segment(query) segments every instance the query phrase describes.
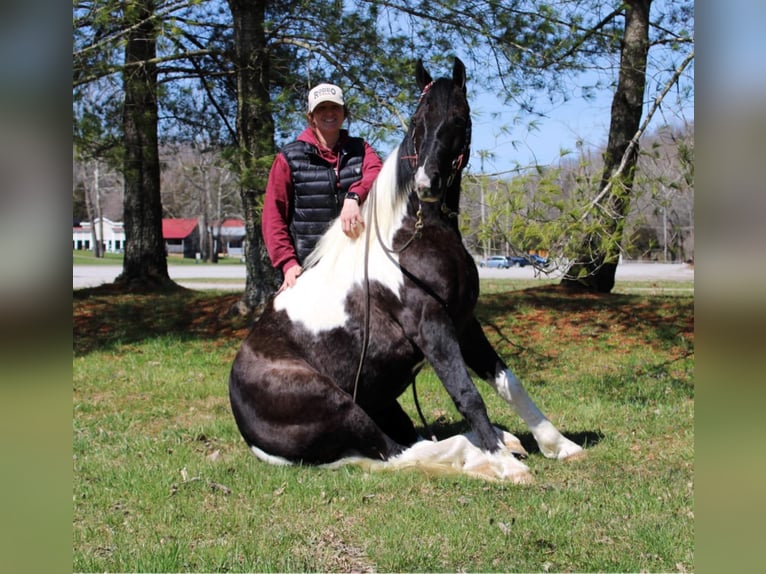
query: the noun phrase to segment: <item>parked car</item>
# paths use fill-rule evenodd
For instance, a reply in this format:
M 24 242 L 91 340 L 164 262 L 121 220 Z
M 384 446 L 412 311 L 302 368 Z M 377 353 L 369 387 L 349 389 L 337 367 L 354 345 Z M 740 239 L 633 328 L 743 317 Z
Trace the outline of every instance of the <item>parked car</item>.
M 479 261 L 479 267 L 499 268 L 508 269 L 511 265 L 507 257 L 503 256 L 491 256 L 486 259 Z
M 539 267 L 544 267 L 548 266 L 549 262 L 547 258 L 542 257 L 536 254 L 527 255 L 533 263 Z
M 516 266 L 523 267 L 530 264 L 533 264 L 539 267 L 546 267 L 548 264 L 548 259 L 540 256 L 536 254 L 527 254 L 522 256 L 512 256 L 508 258 L 509 262 L 511 266 Z

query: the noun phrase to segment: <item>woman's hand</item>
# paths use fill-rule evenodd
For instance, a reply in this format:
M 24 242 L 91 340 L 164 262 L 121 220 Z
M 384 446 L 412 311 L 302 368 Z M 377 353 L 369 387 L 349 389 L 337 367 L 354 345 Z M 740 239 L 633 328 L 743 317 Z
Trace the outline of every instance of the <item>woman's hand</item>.
M 284 274 L 284 279 L 282 284 L 277 292 L 278 293 L 288 288 L 292 287 L 296 284 L 298 276 L 302 273 L 302 267 L 299 265 L 295 265 L 289 268 Z
M 364 229 L 365 225 L 361 217 L 359 205 L 356 200 L 347 197 L 344 201 L 340 216 L 342 229 L 344 233 L 350 238 L 355 239 L 359 237 Z

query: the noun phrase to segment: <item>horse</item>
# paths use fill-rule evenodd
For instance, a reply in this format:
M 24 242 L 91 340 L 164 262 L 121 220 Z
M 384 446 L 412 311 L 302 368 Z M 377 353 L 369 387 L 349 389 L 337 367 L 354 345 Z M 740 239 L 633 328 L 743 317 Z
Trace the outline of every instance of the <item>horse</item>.
M 333 468 L 352 463 L 373 470 L 417 467 L 431 473 L 463 474 L 488 480 L 521 483 L 533 480 L 529 467 L 516 457 L 527 456 L 517 437 L 491 424 L 485 404 L 468 370 L 485 380 L 512 406 L 528 426 L 544 456 L 563 460 L 583 454 L 583 448 L 563 436 L 535 405 L 520 382 L 490 344 L 473 312 L 480 292 L 477 267 L 463 243 L 457 220 L 462 173 L 470 153 L 471 123 L 464 64 L 455 57 L 452 78 L 433 79 L 420 60 L 416 66 L 416 80 L 421 94 L 404 139 L 388 156 L 361 210 L 366 226 L 360 238 L 349 239 L 335 220 L 308 258 L 296 285 L 277 293 L 266 305 L 238 350 L 229 377 L 230 405 L 240 433 L 256 457 L 271 464 L 306 464 Z M 462 416 L 470 424 L 470 432 L 437 441 L 423 439 L 397 400 L 428 361 Z

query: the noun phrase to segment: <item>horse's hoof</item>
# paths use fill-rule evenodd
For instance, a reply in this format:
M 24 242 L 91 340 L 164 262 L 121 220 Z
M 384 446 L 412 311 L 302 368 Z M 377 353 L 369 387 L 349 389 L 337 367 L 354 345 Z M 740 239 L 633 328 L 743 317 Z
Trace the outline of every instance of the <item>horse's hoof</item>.
M 588 455 L 584 449 L 580 448 L 579 451 L 572 452 L 563 456 L 559 456 L 559 460 L 563 461 L 568 462 L 576 461 L 585 459 Z
M 583 448 L 575 443 L 565 438 L 560 445 L 556 456 L 557 460 L 566 461 L 574 460 L 585 456 L 585 452 Z
M 519 439 L 511 433 L 497 429 L 499 435 L 504 446 L 515 456 L 522 459 L 526 459 L 528 457 L 528 453 L 522 445 Z

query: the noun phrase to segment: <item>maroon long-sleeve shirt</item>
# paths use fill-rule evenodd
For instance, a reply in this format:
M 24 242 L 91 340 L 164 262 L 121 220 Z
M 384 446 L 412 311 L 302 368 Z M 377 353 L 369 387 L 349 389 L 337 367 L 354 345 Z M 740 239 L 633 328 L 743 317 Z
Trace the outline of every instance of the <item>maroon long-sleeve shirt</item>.
M 284 273 L 298 262 L 289 227 L 294 198 L 294 193 L 291 170 L 283 154 L 279 153 L 273 162 L 268 179 L 262 216 L 262 234 L 272 265 Z M 382 166 L 382 161 L 372 147 L 365 142 L 364 146 L 365 152 L 362 167 L 362 178 L 350 186 L 348 191 L 359 195 L 360 204 L 365 200 Z M 341 130 L 339 140 L 334 149 L 330 150 L 320 144 L 311 128 L 306 128 L 296 139 L 315 145 L 321 157 L 333 165 L 338 165 L 340 151 L 344 141 L 349 137 L 347 130 Z

